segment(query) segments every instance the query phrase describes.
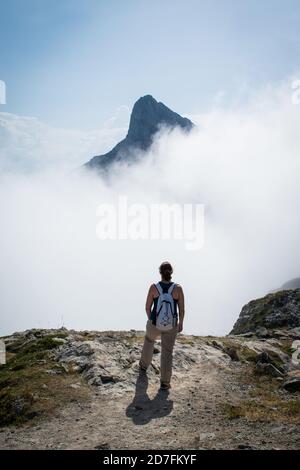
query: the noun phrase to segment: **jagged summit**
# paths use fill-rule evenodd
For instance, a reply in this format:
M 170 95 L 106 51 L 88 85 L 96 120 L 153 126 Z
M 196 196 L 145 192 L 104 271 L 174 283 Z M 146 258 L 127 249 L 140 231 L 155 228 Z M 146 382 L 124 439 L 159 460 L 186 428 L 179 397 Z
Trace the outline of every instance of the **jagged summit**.
M 155 133 L 159 130 L 160 126 L 164 126 L 171 128 L 178 126 L 188 132 L 193 128 L 194 124 L 188 119 L 181 116 L 167 107 L 161 102 L 156 101 L 151 95 L 145 95 L 137 100 L 133 107 L 127 136 L 110 151 L 106 154 L 93 157 L 90 161 L 85 164 L 86 167 L 91 168 L 106 169 L 117 161 L 125 159 L 129 161 L 134 159 L 134 150 L 140 150 L 145 151 L 151 146 Z
M 171 110 L 161 102 L 157 102 L 151 95 L 147 95 L 140 98 L 135 104 L 132 111 L 128 133 L 126 138 L 131 142 L 135 143 L 144 149 L 148 148 L 151 143 L 153 135 L 157 132 L 159 126 L 164 124 L 169 127 L 173 127 L 178 126 L 189 131 L 193 126 L 192 122 L 186 118 L 184 118 Z

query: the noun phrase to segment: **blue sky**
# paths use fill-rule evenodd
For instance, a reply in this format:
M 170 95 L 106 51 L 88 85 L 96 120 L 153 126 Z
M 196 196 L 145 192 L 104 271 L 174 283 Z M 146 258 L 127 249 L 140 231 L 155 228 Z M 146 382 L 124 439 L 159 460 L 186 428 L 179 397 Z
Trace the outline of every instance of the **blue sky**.
M 138 97 L 149 93 L 183 115 L 208 110 L 218 92 L 225 92 L 229 103 L 242 88 L 254 89 L 267 83 L 279 81 L 297 73 L 300 68 L 300 2 L 296 0 L 208 0 L 48 0 L 0 0 L 0 78 L 7 84 L 7 105 L 0 105 L 0 111 L 33 116 L 58 127 L 96 128 L 113 115 L 117 107 L 124 105 L 131 107 Z

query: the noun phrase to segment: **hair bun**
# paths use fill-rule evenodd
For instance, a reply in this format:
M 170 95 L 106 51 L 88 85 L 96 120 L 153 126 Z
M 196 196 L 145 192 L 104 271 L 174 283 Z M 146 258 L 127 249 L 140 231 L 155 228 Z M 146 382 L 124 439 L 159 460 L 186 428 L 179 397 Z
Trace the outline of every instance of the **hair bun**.
M 172 276 L 173 270 L 172 266 L 168 261 L 164 262 L 160 265 L 159 270 L 160 273 L 164 279 L 164 280 L 169 281 L 170 281 Z

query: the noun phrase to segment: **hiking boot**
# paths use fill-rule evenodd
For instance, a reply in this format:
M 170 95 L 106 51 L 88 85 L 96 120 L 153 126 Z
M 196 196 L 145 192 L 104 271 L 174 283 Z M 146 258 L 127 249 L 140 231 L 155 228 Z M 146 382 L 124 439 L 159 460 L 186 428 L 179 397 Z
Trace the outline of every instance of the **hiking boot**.
M 139 363 L 139 367 L 140 371 L 145 372 L 147 371 L 147 367 L 145 367 L 140 361 Z
M 168 383 L 161 382 L 160 390 L 169 390 L 171 387 L 172 386 Z

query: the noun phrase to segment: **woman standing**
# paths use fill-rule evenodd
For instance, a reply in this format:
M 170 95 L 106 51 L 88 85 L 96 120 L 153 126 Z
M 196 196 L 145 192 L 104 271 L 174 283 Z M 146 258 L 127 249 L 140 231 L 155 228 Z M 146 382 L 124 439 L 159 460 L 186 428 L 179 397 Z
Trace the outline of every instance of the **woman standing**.
M 152 284 L 149 289 L 146 302 L 146 311 L 148 319 L 146 327 L 146 331 L 142 353 L 140 363 L 141 370 L 146 372 L 152 360 L 154 345 L 154 341 L 161 336 L 161 390 L 168 390 L 170 387 L 170 383 L 172 372 L 172 362 L 173 350 L 177 334 L 183 330 L 184 308 L 184 296 L 182 287 L 178 284 L 172 282 L 173 268 L 169 262 L 164 262 L 160 265 L 159 270 L 161 277 L 161 281 L 156 284 Z

